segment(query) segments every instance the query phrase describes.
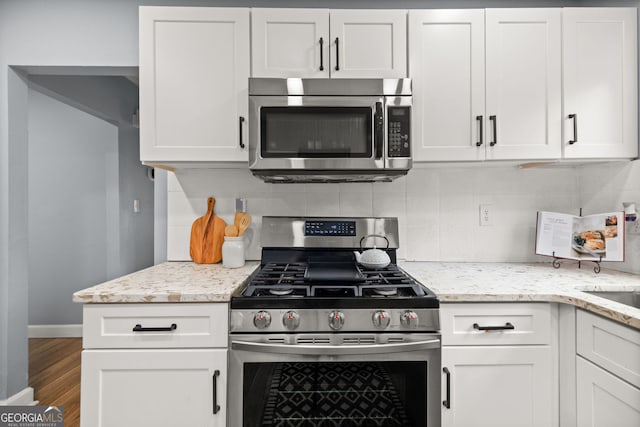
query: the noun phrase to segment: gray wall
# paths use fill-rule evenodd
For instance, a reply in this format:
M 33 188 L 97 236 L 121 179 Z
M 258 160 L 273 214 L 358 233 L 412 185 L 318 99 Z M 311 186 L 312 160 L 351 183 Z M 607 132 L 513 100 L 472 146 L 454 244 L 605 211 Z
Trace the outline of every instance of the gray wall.
M 139 133 L 137 128 L 121 128 L 119 130 L 119 143 L 118 147 L 119 161 L 119 247 L 119 270 L 109 277 L 114 278 L 150 266 L 154 264 L 154 184 L 147 176 L 147 167 L 141 165 L 139 151 Z M 135 214 L 133 210 L 134 198 L 139 200 L 140 212 Z
M 29 233 L 29 325 L 78 324 L 82 322 L 82 308 L 68 298 L 74 291 L 153 265 L 153 229 L 154 225 L 153 184 L 147 177 L 148 168 L 139 162 L 139 130 L 131 125 L 132 115 L 138 105 L 138 87 L 123 77 L 103 76 L 34 75 L 29 74 L 30 86 L 38 89 L 29 91 Z M 133 213 L 134 198 L 140 201 L 140 213 Z M 31 73 L 43 71 L 38 67 L 28 67 Z
M 82 323 L 82 306 L 70 302 L 70 295 L 78 290 L 107 280 L 110 258 L 120 257 L 114 239 L 110 239 L 118 224 L 113 225 L 119 214 L 117 202 L 118 190 L 118 128 L 115 126 L 31 89 L 29 95 L 28 187 L 29 267 L 29 324 L 53 324 Z M 107 189 L 115 189 L 116 205 L 108 193 Z
M 134 0 L 89 1 L 65 0 L 46 2 L 34 0 L 10 1 L 0 0 L 0 400 L 20 391 L 27 385 L 27 190 L 26 182 L 27 154 L 27 83 L 14 71 L 10 69 L 10 65 L 90 66 L 136 67 L 138 62 L 137 37 L 137 4 L 156 4 L 227 6 L 397 8 L 426 8 L 562 6 L 596 5 L 617 6 L 640 6 L 640 1 L 560 1 L 496 0 L 492 1 L 456 0 L 407 0 L 403 1 L 359 0 L 295 1 L 291 0 L 217 1 L 176 1 L 160 0 L 139 2 Z

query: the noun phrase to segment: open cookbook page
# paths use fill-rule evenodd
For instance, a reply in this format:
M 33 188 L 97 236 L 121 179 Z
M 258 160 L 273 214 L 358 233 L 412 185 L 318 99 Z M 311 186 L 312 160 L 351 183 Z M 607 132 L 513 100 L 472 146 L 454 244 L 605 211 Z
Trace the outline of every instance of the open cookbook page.
M 624 212 L 603 213 L 581 217 L 568 214 L 538 211 L 536 242 L 536 254 L 579 260 L 600 261 L 624 261 Z

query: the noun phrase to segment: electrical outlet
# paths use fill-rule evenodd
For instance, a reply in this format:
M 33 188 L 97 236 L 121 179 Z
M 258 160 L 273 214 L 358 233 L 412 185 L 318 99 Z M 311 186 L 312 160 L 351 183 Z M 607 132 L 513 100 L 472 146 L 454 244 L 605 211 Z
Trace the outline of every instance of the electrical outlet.
M 492 218 L 491 205 L 487 204 L 481 204 L 479 207 L 479 222 L 480 226 L 488 226 L 492 225 Z
M 640 218 L 638 218 L 634 221 L 627 221 L 626 223 L 627 233 L 631 235 L 640 235 Z
M 247 212 L 247 199 L 244 197 L 238 197 L 240 198 L 236 198 L 235 202 L 236 208 L 236 212 L 243 212 L 243 213 Z

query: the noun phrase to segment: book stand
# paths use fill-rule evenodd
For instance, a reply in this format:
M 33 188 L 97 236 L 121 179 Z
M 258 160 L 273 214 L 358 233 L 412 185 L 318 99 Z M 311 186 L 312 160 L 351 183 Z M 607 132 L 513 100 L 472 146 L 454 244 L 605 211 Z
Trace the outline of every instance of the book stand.
M 599 274 L 601 270 L 602 255 L 600 255 L 599 260 L 587 261 L 595 263 L 595 265 L 593 269 L 596 274 Z M 561 260 L 566 259 L 568 258 L 555 257 L 555 251 L 553 251 L 553 267 L 557 269 L 560 268 L 561 264 Z M 581 268 L 581 264 L 582 262 L 580 259 L 578 262 L 578 268 Z

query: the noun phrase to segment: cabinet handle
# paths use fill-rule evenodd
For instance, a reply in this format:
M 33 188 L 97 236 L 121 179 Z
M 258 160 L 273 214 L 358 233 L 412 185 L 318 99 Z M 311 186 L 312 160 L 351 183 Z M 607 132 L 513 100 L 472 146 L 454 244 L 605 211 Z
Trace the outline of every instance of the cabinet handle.
M 245 120 L 245 118 L 241 116 L 239 118 L 239 145 L 241 149 L 244 149 L 245 148 L 245 144 L 243 142 L 243 124 Z
M 514 330 L 515 326 L 509 322 L 508 322 L 504 324 L 506 325 L 498 326 L 480 326 L 479 324 L 475 323 L 473 324 L 473 328 L 477 330 L 484 331 L 506 330 Z
M 172 326 L 166 327 L 144 327 L 143 328 L 141 324 L 136 324 L 134 328 L 131 330 L 134 332 L 155 332 L 166 331 L 170 332 L 176 330 L 178 325 L 174 323 L 170 325 Z
M 383 146 L 384 126 L 384 122 L 383 109 L 382 102 L 376 102 L 375 106 L 374 123 L 375 121 L 374 127 L 375 131 L 374 133 L 374 137 L 375 159 L 381 159 L 383 155 Z
M 490 121 L 492 121 L 493 139 L 494 140 L 490 142 L 490 146 L 494 147 L 497 143 L 497 119 L 496 115 L 492 115 L 488 117 Z
M 477 143 L 476 141 L 476 146 L 479 147 L 483 145 L 483 116 L 481 115 L 477 116 L 476 117 L 477 122 L 479 122 L 479 138 Z
M 443 372 L 445 373 L 446 377 L 446 400 L 442 401 L 443 406 L 444 406 L 448 409 L 452 408 L 451 407 L 451 403 L 450 399 L 451 373 L 447 367 L 443 367 Z
M 339 39 L 337 36 L 335 40 L 336 48 L 336 63 L 335 70 L 338 71 L 340 70 L 339 63 Z
M 567 142 L 571 145 L 572 145 L 578 142 L 577 127 L 577 114 L 569 114 L 568 117 L 569 119 L 573 119 L 573 133 L 574 139 Z
M 213 414 L 217 414 L 220 410 L 221 409 L 217 402 L 217 379 L 220 375 L 220 371 L 219 370 L 215 370 L 213 376 Z
M 323 61 L 323 39 L 321 36 L 319 40 L 320 50 L 320 65 L 319 70 L 322 71 L 324 70 Z

